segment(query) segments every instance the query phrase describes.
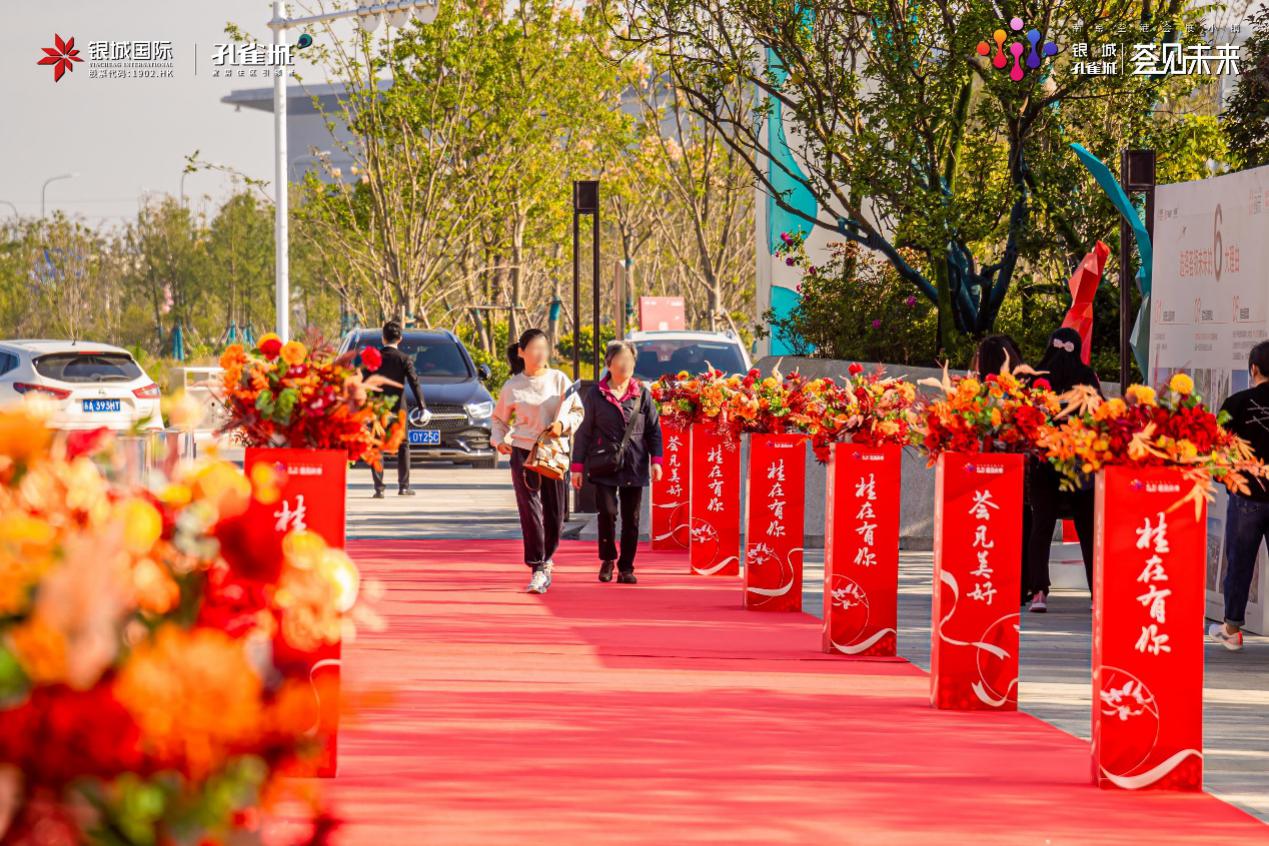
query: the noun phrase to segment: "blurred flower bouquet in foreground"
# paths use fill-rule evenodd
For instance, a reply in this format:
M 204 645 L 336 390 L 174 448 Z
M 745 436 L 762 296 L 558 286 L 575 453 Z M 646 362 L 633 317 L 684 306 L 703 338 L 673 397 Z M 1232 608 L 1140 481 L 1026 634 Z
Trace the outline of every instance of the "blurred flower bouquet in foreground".
M 349 558 L 307 531 L 281 536 L 247 519 L 249 506 L 276 501 L 279 480 L 269 468 L 256 468 L 250 480 L 229 463 L 210 459 L 178 466 L 166 484 L 154 490 L 114 488 L 100 472 L 92 454 L 109 446 L 101 432 L 53 433 L 37 401 L 0 408 L 0 845 L 51 846 L 58 844 L 233 844 L 258 842 L 261 811 L 287 793 L 279 776 L 304 763 L 317 710 L 309 678 L 287 678 L 273 660 L 274 643 L 305 649 L 338 639 L 354 614 L 360 578 Z M 315 795 L 300 795 L 311 823 L 301 842 L 322 844 L 333 824 Z

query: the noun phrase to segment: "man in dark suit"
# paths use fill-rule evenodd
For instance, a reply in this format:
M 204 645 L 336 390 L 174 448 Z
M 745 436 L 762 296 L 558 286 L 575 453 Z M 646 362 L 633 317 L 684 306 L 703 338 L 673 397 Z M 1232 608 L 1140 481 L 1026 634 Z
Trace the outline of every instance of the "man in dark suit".
M 419 385 L 412 358 L 398 349 L 403 333 L 401 324 L 393 319 L 384 324 L 382 332 L 383 344 L 381 365 L 375 373 L 397 384 L 397 386 L 384 386 L 383 395 L 397 398 L 396 408 L 404 407 L 403 386 L 408 384 L 412 391 L 418 408 L 427 416 L 426 404 Z M 410 487 L 410 446 L 408 436 L 402 442 L 397 455 L 397 474 L 399 496 L 413 496 L 414 492 Z M 382 470 L 372 470 L 375 491 L 374 498 L 384 498 L 384 478 Z

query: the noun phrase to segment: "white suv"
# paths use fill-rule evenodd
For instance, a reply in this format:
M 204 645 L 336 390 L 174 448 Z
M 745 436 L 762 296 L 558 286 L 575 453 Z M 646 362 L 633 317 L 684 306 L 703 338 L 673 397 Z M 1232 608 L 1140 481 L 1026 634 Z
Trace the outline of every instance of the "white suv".
M 628 334 L 627 340 L 634 344 L 638 352 L 635 374 L 640 380 L 653 381 L 666 374 L 676 374 L 684 370 L 694 375 L 704 371 L 708 365 L 729 375 L 747 373 L 751 366 L 750 361 L 742 342 L 732 334 L 701 331 L 639 331 Z
M 160 409 L 160 389 L 125 349 L 86 341 L 13 340 L 0 342 L 0 404 L 26 394 L 37 393 L 54 400 L 57 409 L 52 424 L 60 429 L 87 429 L 103 427 L 122 432 L 133 428 L 160 429 L 163 425 Z

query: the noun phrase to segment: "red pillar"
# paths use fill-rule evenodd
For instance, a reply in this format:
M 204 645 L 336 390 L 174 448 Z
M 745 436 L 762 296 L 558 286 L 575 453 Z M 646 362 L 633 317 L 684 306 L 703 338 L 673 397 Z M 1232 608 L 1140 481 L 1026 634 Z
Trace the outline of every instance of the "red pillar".
M 745 608 L 752 610 L 777 611 L 801 611 L 805 505 L 806 437 L 801 435 L 777 434 L 754 434 L 749 440 L 749 470 L 747 478 L 746 538 L 744 580 Z
M 1098 474 L 1096 492 L 1094 584 L 1092 753 L 1094 782 L 1104 788 L 1202 790 L 1202 707 L 1204 640 L 1199 624 L 1203 619 L 1206 552 L 1206 504 L 1179 503 L 1193 486 L 1177 469 L 1166 467 L 1110 467 Z
M 840 442 L 832 447 L 827 472 L 825 518 L 825 549 L 823 635 L 823 651 L 848 656 L 895 656 L 896 652 L 901 460 L 901 448 L 894 445 L 876 447 Z
M 962 710 L 1016 710 L 1017 700 L 1020 595 L 1021 591 L 1023 460 L 1021 455 L 996 453 L 968 454 L 945 453 L 938 460 L 936 479 L 935 527 L 931 656 L 931 702 L 936 708 Z
M 739 443 L 716 434 L 709 425 L 690 426 L 690 513 L 689 566 L 693 574 L 739 576 L 740 544 L 740 497 L 742 481 Z
M 689 489 L 690 485 L 689 436 L 688 430 L 668 423 L 662 418 L 662 427 L 664 451 L 662 479 L 651 484 L 651 548 L 655 550 L 687 550 L 689 529 Z

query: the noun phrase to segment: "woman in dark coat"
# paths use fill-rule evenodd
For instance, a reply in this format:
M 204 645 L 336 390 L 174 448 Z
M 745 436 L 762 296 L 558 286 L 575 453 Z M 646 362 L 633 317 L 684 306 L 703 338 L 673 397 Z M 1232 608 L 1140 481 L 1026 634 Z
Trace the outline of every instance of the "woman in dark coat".
M 614 340 L 606 349 L 607 374 L 583 395 L 584 418 L 574 440 L 572 462 L 572 483 L 575 488 L 581 488 L 583 473 L 595 487 L 597 500 L 600 568 L 599 581 L 612 581 L 614 566 L 618 569 L 618 583 L 635 584 L 634 562 L 639 536 L 639 522 L 643 489 L 649 485 L 651 476 L 661 478 L 662 436 L 658 410 L 648 388 L 633 377 L 637 353 L 632 344 Z M 589 468 L 603 452 L 613 453 L 618 449 L 631 416 L 634 415 L 630 438 L 616 472 L 597 472 Z M 616 522 L 619 511 L 621 522 L 620 551 L 617 547 Z

